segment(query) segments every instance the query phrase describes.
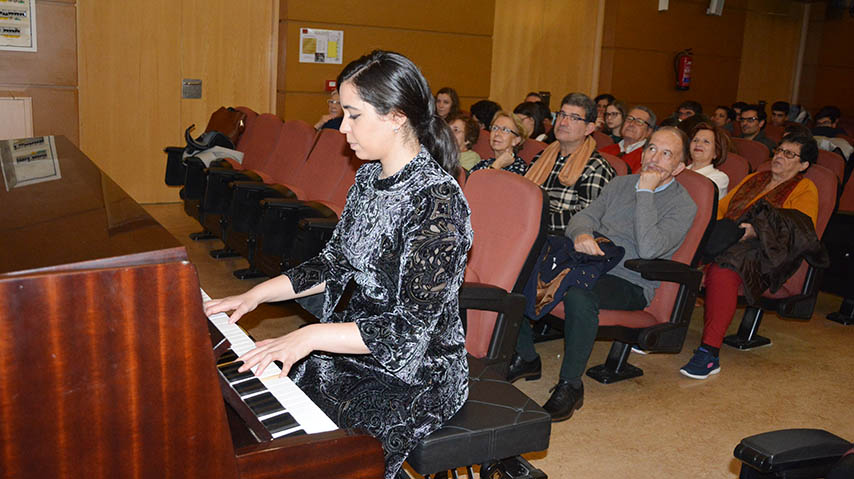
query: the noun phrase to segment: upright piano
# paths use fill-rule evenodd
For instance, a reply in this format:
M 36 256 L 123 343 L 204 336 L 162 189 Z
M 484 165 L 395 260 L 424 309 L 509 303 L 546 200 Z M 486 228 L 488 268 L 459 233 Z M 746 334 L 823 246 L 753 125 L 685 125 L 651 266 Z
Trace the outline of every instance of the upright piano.
M 47 137 L 26 142 L 0 141 L 3 177 L 0 187 L 0 409 L 0 477 L 9 478 L 313 478 L 375 478 L 383 475 L 383 457 L 379 442 L 368 436 L 340 429 L 316 434 L 282 425 L 285 416 L 265 409 L 266 422 L 279 438 L 270 440 L 247 423 L 246 411 L 227 404 L 222 395 L 230 390 L 222 372 L 228 372 L 229 352 L 216 356 L 210 338 L 217 333 L 203 313 L 198 276 L 182 245 L 64 137 Z

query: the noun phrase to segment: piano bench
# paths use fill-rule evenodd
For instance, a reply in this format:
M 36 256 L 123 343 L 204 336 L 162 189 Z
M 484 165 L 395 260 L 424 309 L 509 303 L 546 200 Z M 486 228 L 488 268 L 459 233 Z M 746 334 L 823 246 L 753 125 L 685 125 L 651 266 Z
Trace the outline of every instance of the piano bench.
M 491 369 L 482 361 L 469 357 L 470 374 L 468 399 L 458 413 L 442 428 L 429 435 L 410 454 L 407 461 L 416 472 L 423 475 L 500 460 L 530 452 L 545 450 L 549 444 L 551 420 L 549 414 L 531 399 Z

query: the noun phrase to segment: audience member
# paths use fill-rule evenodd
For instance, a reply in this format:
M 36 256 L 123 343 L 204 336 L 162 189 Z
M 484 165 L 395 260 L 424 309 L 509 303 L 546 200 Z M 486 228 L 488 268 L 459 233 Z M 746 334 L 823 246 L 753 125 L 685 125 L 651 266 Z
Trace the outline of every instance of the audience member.
M 785 122 L 787 121 L 790 110 L 790 106 L 788 102 L 782 101 L 777 101 L 772 104 L 770 122 L 771 124 L 779 127 L 783 127 Z
M 776 146 L 774 141 L 766 137 L 763 131 L 765 124 L 766 114 L 763 108 L 757 105 L 747 105 L 742 110 L 739 119 L 742 133 L 741 138 L 748 139 L 759 142 L 768 147 L 769 151 L 773 151 Z
M 482 160 L 477 152 L 470 149 L 477 141 L 480 133 L 480 129 L 477 121 L 461 112 L 459 112 L 446 119 L 454 135 L 459 151 L 459 165 L 468 171 Z
M 762 198 L 775 211 L 782 209 L 795 209 L 811 218 L 814 227 L 818 212 L 818 192 L 814 183 L 801 175 L 817 160 L 818 150 L 815 140 L 805 136 L 788 136 L 775 151 L 770 170 L 750 174 L 718 203 L 718 220 L 729 220 L 735 234 L 731 246 L 724 246 L 723 252 L 715 254 L 715 262 L 706 269 L 705 284 L 706 289 L 703 333 L 701 344 L 691 359 L 680 371 L 683 375 L 696 379 L 703 379 L 720 372 L 719 349 L 737 308 L 739 287 L 744 283 L 744 292 L 749 304 L 756 304 L 765 288 L 758 285 L 760 275 L 781 265 L 755 264 L 749 276 L 742 275 L 748 256 L 762 257 L 764 245 L 774 248 L 776 258 L 790 255 L 787 238 L 801 237 L 802 244 L 806 243 L 802 231 L 792 228 L 790 234 L 774 235 L 774 231 L 765 231 L 777 224 L 783 225 L 783 218 L 760 217 L 761 223 L 737 222 L 747 213 L 758 215 L 760 211 L 750 208 Z M 757 234 L 775 237 L 773 244 L 768 237 L 760 241 Z M 791 272 L 796 269 L 801 260 L 799 255 Z M 759 210 L 765 209 L 759 204 Z
M 722 129 L 705 122 L 700 122 L 693 127 L 690 146 L 691 163 L 687 168 L 707 177 L 718 186 L 718 200 L 726 195 L 729 182 L 729 177 L 723 172 L 715 168 L 725 162 L 727 157 L 727 135 Z
M 681 103 L 678 107 L 675 115 L 680 122 L 692 116 L 703 113 L 701 104 L 695 101 L 689 100 Z
M 529 137 L 538 141 L 543 141 L 546 137 L 544 121 L 551 115 L 548 109 L 542 102 L 523 102 L 516 107 L 513 112 L 519 117 Z
M 472 115 L 478 122 L 481 129 L 487 129 L 492 122 L 493 118 L 498 111 L 502 110 L 501 106 L 495 102 L 488 100 L 480 100 L 472 105 L 470 109 Z
M 670 258 L 683 241 L 696 213 L 697 208 L 690 195 L 674 178 L 684 169 L 688 153 L 688 139 L 682 131 L 669 127 L 655 132 L 644 150 L 641 174 L 616 177 L 605 186 L 598 198 L 571 219 L 565 233 L 573 241 L 575 252 L 591 255 L 604 255 L 592 233 L 597 232 L 625 249 L 624 259 L 608 273 L 599 277 L 591 289 L 569 287 L 563 299 L 565 312 L 564 333 L 565 344 L 558 382 L 544 407 L 554 421 L 566 420 L 583 405 L 584 392 L 582 378 L 598 331 L 598 314 L 601 309 L 634 310 L 642 309 L 648 305 L 658 284 L 625 267 L 625 261 L 631 259 Z M 535 379 L 541 377 L 541 362 L 533 342 L 532 328 L 529 321 L 522 321 L 514 356 L 508 374 L 508 380 L 512 382 L 520 378 Z
M 744 107 L 748 106 L 749 105 L 745 102 L 741 101 L 736 101 L 738 102 L 733 103 L 731 107 L 735 113 L 737 119 L 740 115 Z
M 451 115 L 456 114 L 459 110 L 460 103 L 458 93 L 452 88 L 448 87 L 444 87 L 437 91 L 435 102 L 436 100 L 436 111 L 442 119 L 446 119 Z
M 656 123 L 656 117 L 654 112 L 647 107 L 641 105 L 633 108 L 628 114 L 623 124 L 622 131 L 622 139 L 617 143 L 601 148 L 601 152 L 615 155 L 622 158 L 628 165 L 632 172 L 636 172 L 640 171 L 644 143 L 654 130 Z
M 730 134 L 732 134 L 736 117 L 735 111 L 731 108 L 724 105 L 718 105 L 715 109 L 711 117 L 712 123 L 716 126 L 724 129 Z
M 328 113 L 323 115 L 314 125 L 315 130 L 325 129 L 339 129 L 343 118 L 343 109 L 341 108 L 338 89 L 337 89 L 330 93 L 330 97 L 327 99 Z
M 595 97 L 593 101 L 596 105 L 597 112 L 596 127 L 598 129 L 604 128 L 605 124 L 604 116 L 607 106 L 617 99 L 611 94 L 607 93 L 603 93 Z
M 524 176 L 527 169 L 527 164 L 517 153 L 523 143 L 527 138 L 527 133 L 520 119 L 515 115 L 500 110 L 495 115 L 490 128 L 490 145 L 495 153 L 492 158 L 482 160 L 472 167 L 471 172 L 486 168 L 501 169 Z
M 843 129 L 838 127 L 838 121 L 841 116 L 841 110 L 835 106 L 823 106 L 818 112 L 815 117 L 815 126 L 813 130 L 813 134 L 832 138 L 841 135 L 847 135 L 847 132 Z
M 595 129 L 596 109 L 595 105 L 589 97 L 581 93 L 570 93 L 562 99 L 560 109 L 557 114 L 554 130 L 556 140 L 534 159 L 526 177 L 543 188 L 549 196 L 549 231 L 553 233 L 562 233 L 572 216 L 586 207 L 597 197 L 602 189 L 616 174 L 613 168 L 595 149 L 595 140 L 590 136 Z
M 534 91 L 532 91 L 527 94 L 525 98 L 525 102 L 530 102 L 534 103 L 543 101 L 543 99 L 539 93 Z
M 621 100 L 616 100 L 606 107 L 605 116 L 605 124 L 607 128 L 604 132 L 611 136 L 612 140 L 616 143 L 622 139 L 621 132 L 626 113 L 626 106 Z

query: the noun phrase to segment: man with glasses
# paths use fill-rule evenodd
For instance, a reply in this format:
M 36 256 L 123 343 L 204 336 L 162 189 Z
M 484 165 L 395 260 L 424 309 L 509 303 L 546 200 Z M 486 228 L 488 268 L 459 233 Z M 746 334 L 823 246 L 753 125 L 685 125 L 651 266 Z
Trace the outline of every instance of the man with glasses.
M 654 133 L 644 149 L 640 174 L 616 177 L 604 187 L 600 195 L 586 208 L 574 216 L 567 227 L 565 235 L 572 239 L 575 252 L 598 256 L 605 255 L 593 235 L 596 231 L 626 250 L 623 260 L 606 274 L 599 277 L 592 289 L 570 286 L 563 298 L 565 316 L 563 357 L 558 382 L 544 408 L 555 422 L 568 419 L 582 406 L 584 395 L 582 377 L 597 335 L 599 309 L 640 310 L 649 304 L 658 282 L 646 279 L 623 265 L 627 259 L 670 259 L 682 243 L 698 209 L 690 194 L 673 178 L 685 169 L 689 141 L 685 133 L 675 127 L 664 127 Z M 541 362 L 533 343 L 532 327 L 528 321 L 523 321 L 517 341 L 516 350 L 509 369 L 508 378 L 511 382 L 521 378 L 536 379 L 541 378 Z
M 759 142 L 768 147 L 769 152 L 773 152 L 776 147 L 776 143 L 772 140 L 766 137 L 763 130 L 766 120 L 766 114 L 763 108 L 757 105 L 747 105 L 742 110 L 739 116 L 739 121 L 743 138 Z
M 622 140 L 618 143 L 601 148 L 601 152 L 611 154 L 622 158 L 627 164 L 632 172 L 640 172 L 643 146 L 654 130 L 656 123 L 656 114 L 646 106 L 640 105 L 635 107 L 629 112 L 624 121 L 621 132 Z
M 549 232 L 561 234 L 572 216 L 590 204 L 599 194 L 601 190 L 617 173 L 595 149 L 595 140 L 590 136 L 594 131 L 597 114 L 596 105 L 588 96 L 581 93 L 570 93 L 563 98 L 560 109 L 557 113 L 553 131 L 556 141 L 551 144 L 541 153 L 535 157 L 525 177 L 542 187 L 549 195 Z

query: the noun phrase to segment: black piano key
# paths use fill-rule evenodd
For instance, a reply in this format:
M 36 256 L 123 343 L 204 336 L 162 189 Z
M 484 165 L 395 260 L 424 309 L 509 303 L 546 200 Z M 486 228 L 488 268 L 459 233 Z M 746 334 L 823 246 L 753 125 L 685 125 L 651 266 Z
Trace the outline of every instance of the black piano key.
M 238 357 L 238 356 L 233 350 L 229 350 L 221 356 L 217 361 L 217 365 L 225 364 L 231 362 L 235 361 Z
M 229 383 L 232 383 L 254 377 L 254 375 L 250 369 L 241 373 L 237 370 L 243 365 L 243 361 L 236 361 L 218 367 Z
M 284 410 L 283 406 L 279 402 L 271 393 L 267 392 L 259 395 L 248 398 L 245 401 L 249 407 L 257 417 L 261 417 L 280 411 Z
M 267 389 L 261 381 L 257 379 L 252 379 L 240 382 L 232 386 L 235 391 L 242 397 L 262 391 L 264 391 Z
M 307 434 L 305 430 L 301 429 L 288 433 L 280 437 L 291 437 L 305 435 Z
M 300 426 L 290 413 L 284 413 L 273 417 L 268 418 L 262 421 L 261 422 L 270 433 L 274 435 L 278 432 Z

